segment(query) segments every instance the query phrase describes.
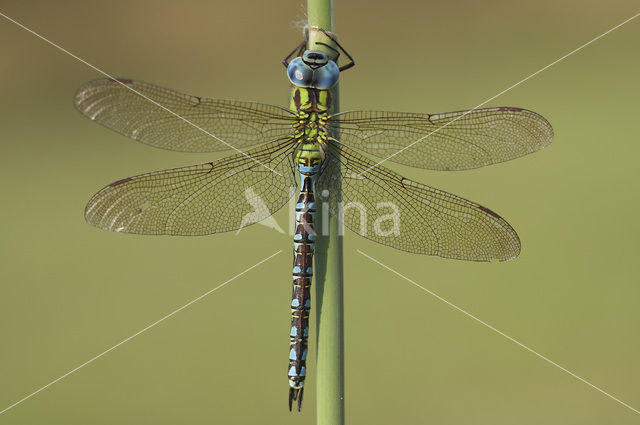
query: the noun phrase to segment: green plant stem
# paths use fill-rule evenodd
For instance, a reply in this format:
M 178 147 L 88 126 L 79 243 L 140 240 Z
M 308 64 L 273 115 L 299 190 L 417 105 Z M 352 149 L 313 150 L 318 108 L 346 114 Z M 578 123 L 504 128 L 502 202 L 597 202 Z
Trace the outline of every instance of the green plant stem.
M 316 307 L 317 369 L 317 425 L 343 425 L 345 413 L 344 394 L 344 320 L 343 297 L 343 240 L 339 230 L 338 218 L 329 214 L 325 205 L 319 209 L 316 222 L 319 224 L 318 241 L 316 245 L 315 266 Z M 318 27 L 333 33 L 333 0 L 308 0 L 309 49 L 323 50 L 332 58 L 335 53 L 321 45 L 315 45 L 316 40 L 331 43 L 323 33 L 312 29 Z M 332 103 L 331 114 L 339 111 L 339 93 L 337 84 L 331 91 Z M 331 197 L 333 202 L 338 202 L 341 198 L 338 193 Z M 323 206 L 324 202 L 318 204 Z

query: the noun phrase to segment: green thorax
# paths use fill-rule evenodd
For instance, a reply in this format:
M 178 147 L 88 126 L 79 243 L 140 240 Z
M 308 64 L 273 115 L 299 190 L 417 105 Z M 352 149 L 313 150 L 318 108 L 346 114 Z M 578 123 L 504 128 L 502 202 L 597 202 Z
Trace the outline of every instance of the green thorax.
M 327 122 L 329 117 L 329 112 L 331 105 L 331 97 L 329 91 L 313 88 L 293 87 L 290 106 L 291 111 L 295 114 L 294 129 L 293 136 L 298 146 L 295 155 L 295 160 L 297 164 L 306 167 L 314 167 L 319 165 L 324 158 L 323 145 L 327 142 L 328 134 Z

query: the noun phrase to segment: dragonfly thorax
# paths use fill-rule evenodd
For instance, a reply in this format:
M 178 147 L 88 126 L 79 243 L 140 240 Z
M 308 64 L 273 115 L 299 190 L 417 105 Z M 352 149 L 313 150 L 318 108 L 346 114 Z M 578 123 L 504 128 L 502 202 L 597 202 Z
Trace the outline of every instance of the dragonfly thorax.
M 331 96 L 329 90 L 324 90 L 309 88 L 294 87 L 292 92 L 291 105 L 291 111 L 295 114 L 293 138 L 299 143 L 313 143 L 322 145 L 326 143 L 328 136 L 328 124 L 329 116 L 328 112 L 331 104 Z

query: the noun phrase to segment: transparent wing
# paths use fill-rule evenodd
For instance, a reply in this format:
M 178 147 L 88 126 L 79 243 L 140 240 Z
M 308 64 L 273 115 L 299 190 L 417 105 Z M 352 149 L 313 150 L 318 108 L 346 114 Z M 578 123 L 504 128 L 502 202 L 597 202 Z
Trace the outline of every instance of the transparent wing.
M 343 217 L 344 226 L 357 233 L 378 243 L 409 252 L 457 259 L 481 261 L 498 260 L 508 260 L 516 257 L 520 251 L 520 241 L 514 229 L 502 218 L 485 207 L 452 194 L 409 180 L 382 166 L 373 167 L 375 163 L 347 147 L 330 142 L 326 148 L 326 156 L 318 183 L 318 192 L 321 196 L 324 190 L 329 190 L 329 197 L 337 202 L 340 184 L 342 185 L 342 215 L 339 208 L 332 207 L 332 213 Z
M 123 179 L 108 185 L 92 197 L 85 210 L 85 217 L 90 224 L 103 229 L 121 232 L 142 234 L 199 235 L 235 230 L 265 219 L 285 204 L 295 192 L 297 185 L 294 175 L 292 154 L 295 146 L 290 140 L 281 140 L 250 150 L 247 156 L 239 154 L 204 164 L 153 172 Z M 254 158 L 275 171 L 273 172 L 253 160 Z
M 91 119 L 113 130 L 146 144 L 165 149 L 188 152 L 209 152 L 233 149 L 242 149 L 287 136 L 291 133 L 292 114 L 285 109 L 270 105 L 243 101 L 211 99 L 187 95 L 165 88 L 151 84 L 132 80 L 118 79 L 101 79 L 88 82 L 75 93 L 74 102 L 78 110 Z M 161 107 L 163 107 L 185 119 L 181 119 Z M 196 125 L 199 129 L 184 120 Z
M 436 170 L 462 170 L 476 168 L 513 159 L 536 151 L 550 144 L 553 137 L 552 127 L 542 116 L 524 109 L 509 107 L 499 107 L 437 114 L 426 114 L 372 111 L 357 111 L 340 113 L 330 119 L 331 128 L 340 128 L 340 142 L 359 150 L 393 162 L 420 168 Z

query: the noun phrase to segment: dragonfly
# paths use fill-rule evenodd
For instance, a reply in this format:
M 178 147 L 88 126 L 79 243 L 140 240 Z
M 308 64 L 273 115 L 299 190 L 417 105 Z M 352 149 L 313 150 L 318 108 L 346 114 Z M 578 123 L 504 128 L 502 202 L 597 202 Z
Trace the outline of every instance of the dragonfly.
M 324 32 L 333 44 L 322 43 L 327 49 L 302 43 L 283 60 L 291 87 L 289 108 L 247 101 L 226 100 L 188 95 L 159 86 L 130 79 L 100 79 L 86 83 L 74 94 L 76 108 L 90 119 L 135 140 L 159 148 L 185 152 L 213 152 L 234 150 L 236 154 L 202 164 L 152 172 L 117 180 L 97 192 L 86 205 L 85 218 L 89 224 L 111 231 L 150 235 L 204 235 L 237 230 L 270 217 L 297 194 L 293 257 L 290 341 L 288 368 L 289 411 L 295 402 L 301 410 L 306 372 L 314 246 L 316 239 L 316 198 L 325 198 L 330 213 L 338 216 L 342 226 L 372 241 L 407 252 L 473 261 L 508 260 L 519 255 L 521 245 L 517 233 L 500 215 L 476 203 L 404 177 L 381 164 L 382 160 L 429 170 L 468 170 L 509 160 L 537 151 L 552 142 L 553 129 L 546 119 L 532 111 L 515 107 L 495 107 L 434 114 L 373 111 L 332 112 L 332 92 L 341 72 L 354 66 L 354 61 L 330 33 Z M 338 67 L 338 56 L 343 52 L 350 62 Z

